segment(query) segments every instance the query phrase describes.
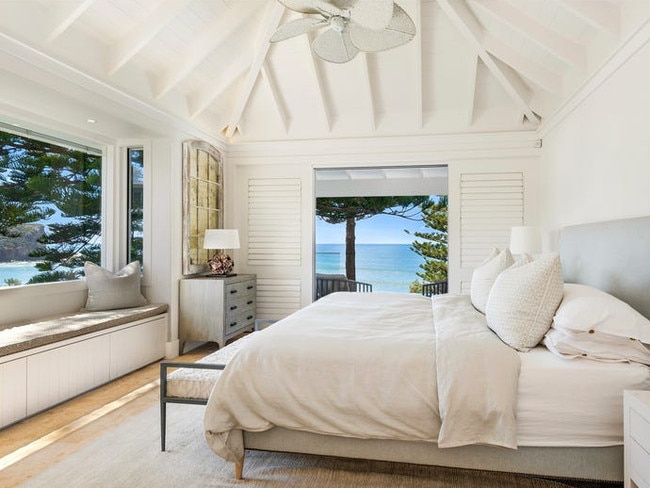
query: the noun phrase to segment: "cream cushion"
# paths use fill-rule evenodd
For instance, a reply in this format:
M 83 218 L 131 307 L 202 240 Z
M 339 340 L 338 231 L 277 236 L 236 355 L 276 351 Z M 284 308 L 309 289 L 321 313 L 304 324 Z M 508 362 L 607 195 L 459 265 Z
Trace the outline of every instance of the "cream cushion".
M 509 250 L 505 249 L 499 252 L 498 248 L 494 248 L 488 256 L 473 272 L 471 281 L 470 296 L 473 306 L 480 312 L 485 314 L 486 310 L 486 306 L 491 289 L 496 279 L 500 273 L 511 266 L 515 262 Z
M 555 312 L 563 297 L 563 279 L 559 255 L 555 253 L 543 255 L 531 262 L 513 266 L 500 274 L 495 281 L 490 293 L 486 308 L 486 317 L 488 325 L 505 343 L 520 351 L 526 351 L 538 344 L 550 327 Z
M 138 307 L 148 303 L 141 293 L 140 288 L 140 265 L 138 261 L 134 261 L 118 271 L 114 273 L 90 262 L 86 262 L 84 266 L 88 295 L 85 310 L 91 311 Z

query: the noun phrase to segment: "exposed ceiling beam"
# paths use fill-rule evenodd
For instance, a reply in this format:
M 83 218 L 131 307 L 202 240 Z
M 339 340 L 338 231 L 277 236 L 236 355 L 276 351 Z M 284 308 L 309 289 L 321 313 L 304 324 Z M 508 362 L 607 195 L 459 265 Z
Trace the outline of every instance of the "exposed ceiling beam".
M 469 57 L 470 66 L 468 73 L 469 81 L 467 85 L 467 94 L 464 98 L 466 101 L 466 108 L 467 112 L 466 116 L 467 126 L 470 127 L 473 125 L 476 94 L 477 86 L 477 80 L 478 64 L 479 60 L 478 55 L 474 54 Z
M 231 36 L 236 34 L 239 29 L 251 17 L 255 15 L 255 9 L 249 9 L 247 15 L 238 18 L 237 21 L 225 23 L 222 15 L 212 24 L 196 35 L 195 40 L 185 49 L 185 53 L 181 56 L 182 62 L 174 66 L 159 76 L 159 85 L 155 91 L 155 98 L 159 99 L 169 92 L 198 66 L 222 43 Z M 279 9 L 283 9 L 282 5 L 274 3 Z
M 113 75 L 127 63 L 145 46 L 187 6 L 193 0 L 166 0 L 159 4 L 158 7 L 141 22 L 133 27 L 126 35 L 111 47 L 109 55 L 110 64 L 108 69 L 109 75 Z
M 210 85 L 199 92 L 194 93 L 188 96 L 188 101 L 190 117 L 194 118 L 203 112 L 229 87 L 238 79 L 246 74 L 249 67 L 245 57 L 237 57 L 233 63 L 223 72 L 219 82 L 211 82 Z
M 371 61 L 371 54 L 367 53 L 361 53 L 360 55 L 362 67 L 362 75 L 364 88 L 363 90 L 366 94 L 369 117 L 370 127 L 372 131 L 375 131 L 377 124 L 377 113 L 374 101 L 374 91 L 373 78 L 370 65 Z
M 281 119 L 286 133 L 289 131 L 289 118 L 280 93 L 271 72 L 270 71 L 268 65 L 268 61 L 265 61 L 261 69 L 262 75 L 269 87 L 274 104 Z
M 52 4 L 56 6 L 58 11 L 53 14 L 54 19 L 54 27 L 50 32 L 46 39 L 46 42 L 53 42 L 71 26 L 96 0 L 83 0 L 81 3 L 77 2 L 70 4 L 70 2 L 52 2 Z
M 523 83 L 512 70 L 506 70 L 499 64 L 485 48 L 482 41 L 483 37 L 483 29 L 467 6 L 464 1 L 437 0 L 438 4 L 466 39 L 489 70 L 516 104 L 519 110 L 535 125 L 541 121 L 528 105 L 528 91 Z
M 505 23 L 521 35 L 530 40 L 550 54 L 572 68 L 584 69 L 586 65 L 586 54 L 584 48 L 553 30 L 544 26 L 534 19 L 504 0 L 491 0 L 487 2 L 481 2 L 473 1 L 472 4 L 488 12 L 495 18 Z
M 305 44 L 308 55 L 310 72 L 314 79 L 317 89 L 318 97 L 321 104 L 322 112 L 328 132 L 332 130 L 332 110 L 328 101 L 325 83 L 323 80 L 319 63 L 321 63 L 311 49 L 311 43 L 313 42 L 313 38 L 311 34 L 307 34 L 304 38 L 305 40 Z
M 412 41 L 417 52 L 417 60 L 415 68 L 416 73 L 415 82 L 415 95 L 416 99 L 415 103 L 416 107 L 415 123 L 418 130 L 424 127 L 424 100 L 423 59 L 422 36 L 422 11 L 421 2 L 417 1 L 414 7 L 414 19 L 417 34 Z
M 618 38 L 620 31 L 620 8 L 605 2 L 585 2 L 581 0 L 558 0 L 559 4 L 590 25 L 595 28 L 613 35 Z
M 563 84 L 560 76 L 550 71 L 535 63 L 529 58 L 521 54 L 514 48 L 502 42 L 492 35 L 485 35 L 483 42 L 486 50 L 539 86 L 548 92 L 557 95 L 563 95 Z
M 269 39 L 278 27 L 285 9 L 283 5 L 278 2 L 271 2 L 268 7 L 266 14 L 261 26 L 257 43 L 258 47 L 248 73 L 230 116 L 227 130 L 225 134 L 227 138 L 231 138 L 238 126 L 247 103 L 251 95 L 254 86 L 267 55 L 270 47 Z

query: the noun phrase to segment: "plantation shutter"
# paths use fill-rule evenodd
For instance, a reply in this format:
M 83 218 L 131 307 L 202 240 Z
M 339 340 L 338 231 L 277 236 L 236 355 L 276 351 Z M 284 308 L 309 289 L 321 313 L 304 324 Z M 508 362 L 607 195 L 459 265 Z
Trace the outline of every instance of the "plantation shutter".
M 301 187 L 299 179 L 281 178 L 265 178 L 261 179 L 249 179 L 248 232 L 248 265 L 286 266 L 290 265 L 297 266 L 301 265 Z
M 494 247 L 501 249 L 509 246 L 511 227 L 516 226 L 527 225 L 534 217 L 533 209 L 535 194 L 532 184 L 535 173 L 529 166 L 520 162 L 504 162 L 484 163 L 481 167 L 472 163 L 457 164 L 450 172 L 450 197 L 449 224 L 451 245 L 449 260 L 450 292 L 468 294 L 470 290 L 472 273 L 475 267 L 480 264 Z
M 289 267 L 300 267 L 303 261 L 301 253 L 302 225 L 301 179 L 297 178 L 248 178 L 248 213 L 247 218 L 248 236 L 247 265 L 258 273 L 257 288 L 257 305 L 256 314 L 259 319 L 268 320 L 278 320 L 301 308 L 302 283 L 300 279 L 281 277 Z
M 509 172 L 507 173 L 465 173 L 461 175 L 460 191 L 461 203 L 461 267 L 476 267 L 486 257 L 493 247 L 503 248 L 509 245 L 511 227 L 524 225 L 524 185 L 522 172 Z

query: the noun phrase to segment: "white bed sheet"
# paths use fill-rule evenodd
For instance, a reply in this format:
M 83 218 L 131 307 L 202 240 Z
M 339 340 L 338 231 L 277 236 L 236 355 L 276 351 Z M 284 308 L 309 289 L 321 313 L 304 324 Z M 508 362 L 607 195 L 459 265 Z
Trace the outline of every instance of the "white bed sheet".
M 585 359 L 567 359 L 556 356 L 543 346 L 539 346 L 526 353 L 520 353 L 521 361 L 517 425 L 519 446 L 570 446 L 593 447 L 619 445 L 623 443 L 623 389 L 650 389 L 650 368 L 636 363 L 606 363 Z

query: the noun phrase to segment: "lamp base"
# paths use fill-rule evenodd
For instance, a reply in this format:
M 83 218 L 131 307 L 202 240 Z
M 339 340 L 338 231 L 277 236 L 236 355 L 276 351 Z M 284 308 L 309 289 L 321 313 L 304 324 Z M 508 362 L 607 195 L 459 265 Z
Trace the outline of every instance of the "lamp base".
M 228 255 L 218 252 L 213 255 L 213 257 L 207 262 L 210 269 L 210 275 L 221 275 L 225 276 L 230 274 L 232 272 L 234 265 L 234 261 Z

